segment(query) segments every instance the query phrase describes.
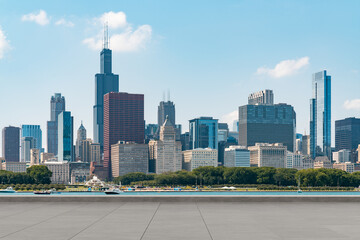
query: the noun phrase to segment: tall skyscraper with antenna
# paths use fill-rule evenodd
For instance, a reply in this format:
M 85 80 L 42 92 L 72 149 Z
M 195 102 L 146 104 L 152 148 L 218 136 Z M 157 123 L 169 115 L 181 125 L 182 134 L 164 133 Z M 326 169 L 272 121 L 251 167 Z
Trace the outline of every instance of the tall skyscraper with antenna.
M 108 28 L 106 23 L 104 30 L 104 39 L 103 48 L 100 54 L 100 73 L 95 75 L 95 104 L 93 108 L 93 124 L 94 142 L 100 144 L 101 152 L 103 152 L 103 148 L 104 122 L 104 95 L 110 92 L 119 92 L 119 75 L 113 74 L 112 71 L 112 52 L 109 48 Z

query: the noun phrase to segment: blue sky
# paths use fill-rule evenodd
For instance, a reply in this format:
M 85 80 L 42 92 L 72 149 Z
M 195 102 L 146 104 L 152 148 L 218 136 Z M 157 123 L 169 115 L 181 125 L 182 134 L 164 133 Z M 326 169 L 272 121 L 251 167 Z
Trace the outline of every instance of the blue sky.
M 73 112 L 76 130 L 82 120 L 88 131 L 88 136 L 92 138 L 92 107 L 94 103 L 94 75 L 99 72 L 99 46 L 103 21 L 109 21 L 110 46 L 113 50 L 113 72 L 120 75 L 120 91 L 145 94 L 145 117 L 147 123 L 156 123 L 157 104 L 162 100 L 163 92 L 171 91 L 171 100 L 175 102 L 177 122 L 188 128 L 188 120 L 200 116 L 211 116 L 230 123 L 236 116 L 237 107 L 246 104 L 248 95 L 252 92 L 264 89 L 273 89 L 276 103 L 284 102 L 293 105 L 297 114 L 297 132 L 309 132 L 309 100 L 311 96 L 311 73 L 326 69 L 332 77 L 332 112 L 333 128 L 335 120 L 347 117 L 360 117 L 360 14 L 360 1 L 208 1 L 84 1 L 0 1 L 0 128 L 10 125 L 41 124 L 43 132 L 43 144 L 46 148 L 46 122 L 50 117 L 49 99 L 53 93 L 60 92 L 65 96 L 68 110 Z

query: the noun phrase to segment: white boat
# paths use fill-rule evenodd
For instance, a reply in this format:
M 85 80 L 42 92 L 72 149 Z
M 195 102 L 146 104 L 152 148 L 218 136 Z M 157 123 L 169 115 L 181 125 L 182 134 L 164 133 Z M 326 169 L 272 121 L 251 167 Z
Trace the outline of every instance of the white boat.
M 111 189 L 107 190 L 106 189 L 105 194 L 111 195 L 114 195 L 123 193 L 123 191 L 122 191 L 118 188 L 113 188 Z
M 5 189 L 0 190 L 0 193 L 16 193 L 15 189 L 14 191 L 12 187 L 8 187 Z

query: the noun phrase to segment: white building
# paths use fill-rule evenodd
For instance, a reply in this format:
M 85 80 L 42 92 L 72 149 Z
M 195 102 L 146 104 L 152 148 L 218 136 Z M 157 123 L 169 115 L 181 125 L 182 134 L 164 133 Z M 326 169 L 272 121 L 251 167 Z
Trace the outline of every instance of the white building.
M 225 148 L 224 159 L 224 166 L 227 167 L 250 167 L 250 152 L 246 147 L 242 146 L 231 146 L 227 148 Z
M 314 169 L 325 168 L 329 169 L 333 168 L 333 166 L 330 160 L 325 156 L 319 156 L 321 157 L 316 157 L 314 161 Z
M 287 159 L 287 147 L 280 143 L 269 144 L 267 143 L 257 143 L 255 144 L 257 145 L 248 147 L 248 148 L 250 152 L 250 162 L 251 166 L 263 167 L 265 166 L 267 167 L 284 168 L 286 167 Z
M 334 169 L 339 169 L 347 172 L 352 173 L 356 170 L 353 169 L 355 168 L 354 163 L 348 162 L 344 162 L 340 163 L 334 163 L 333 166 Z
M 349 162 L 350 160 L 351 151 L 346 149 L 342 149 L 344 150 L 340 150 L 337 152 L 333 152 L 333 161 L 337 163 Z
M 36 148 L 36 139 L 32 137 L 22 137 L 21 140 L 21 157 L 20 162 L 25 162 L 29 163 L 30 162 L 30 158 L 31 156 L 30 152 L 32 148 Z
M 218 163 L 218 151 L 215 149 L 208 148 L 202 149 L 204 148 L 199 148 L 197 149 L 190 150 L 184 151 L 182 152 L 183 162 L 183 169 L 187 170 L 188 171 L 192 171 L 192 170 L 202 166 L 212 166 L 217 167 Z
M 1 169 L 7 171 L 22 173 L 20 172 L 26 172 L 26 167 L 27 169 L 26 162 L 5 162 L 7 161 L 3 162 L 2 163 Z
M 300 170 L 304 168 L 304 156 L 298 152 L 294 153 L 287 151 L 287 164 L 286 168 L 294 168 Z
M 70 166 L 68 162 L 62 161 L 60 162 L 46 162 L 42 165 L 44 165 L 52 172 L 51 183 L 58 184 L 68 184 L 70 181 Z

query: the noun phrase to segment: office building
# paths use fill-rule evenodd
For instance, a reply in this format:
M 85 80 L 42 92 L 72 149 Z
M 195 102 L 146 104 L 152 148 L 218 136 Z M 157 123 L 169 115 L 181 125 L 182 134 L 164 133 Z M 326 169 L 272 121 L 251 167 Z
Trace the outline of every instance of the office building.
M 189 132 L 185 132 L 184 134 L 181 134 L 181 138 L 180 139 L 182 146 L 182 151 L 189 150 L 190 150 L 190 137 Z
M 58 150 L 58 116 L 61 112 L 65 111 L 65 100 L 64 96 L 61 96 L 61 93 L 56 93 L 51 97 L 50 104 L 50 121 L 47 122 L 47 153 L 52 153 L 57 156 Z
M 40 150 L 36 148 L 34 148 L 30 150 L 30 166 L 37 165 L 41 164 L 40 163 Z
M 207 148 L 205 149 L 195 149 L 189 150 L 182 152 L 182 163 L 183 167 L 182 167 L 184 170 L 191 171 L 199 167 L 207 166 L 211 166 L 216 167 L 218 166 L 218 153 L 216 149 L 213 149 Z
M 250 162 L 251 166 L 258 167 L 267 167 L 284 168 L 286 167 L 287 159 L 287 147 L 280 143 L 271 144 L 265 143 L 257 143 L 253 146 L 248 147 L 248 148 L 250 152 Z
M 44 163 L 48 161 L 52 161 L 53 162 L 58 160 L 56 159 L 54 154 L 52 153 L 48 153 L 42 152 L 44 153 L 40 153 L 40 163 Z
M 310 135 L 303 135 L 302 138 L 302 142 L 301 146 L 302 148 L 301 153 L 306 156 L 310 156 Z
M 52 172 L 51 181 L 52 184 L 69 184 L 70 182 L 70 163 L 66 161 L 61 162 L 62 161 L 57 162 L 46 162 L 42 164 L 44 165 Z
M 77 131 L 77 137 L 76 142 L 75 153 L 76 158 L 81 158 L 82 148 L 81 150 L 82 145 L 82 141 L 87 139 L 86 138 L 87 134 L 86 135 L 86 130 L 82 123 L 81 124 L 78 130 Z M 83 159 L 80 160 L 84 161 Z
M 160 136 L 159 140 L 151 140 L 149 143 L 149 159 L 150 159 L 149 163 L 155 165 L 155 173 L 173 172 L 178 171 L 182 169 L 182 162 L 181 145 L 180 141 L 176 141 L 176 134 L 175 129 L 173 125 L 170 121 L 165 120 L 164 124 L 160 128 Z
M 201 117 L 199 118 L 193 119 L 189 121 L 189 145 L 190 149 L 205 148 L 218 149 L 218 120 L 211 117 Z
M 30 158 L 31 154 L 30 155 L 30 150 L 37 147 L 37 142 L 35 138 L 31 137 L 22 137 L 21 140 L 21 157 L 20 162 L 24 162 L 28 163 L 30 162 Z
M 350 162 L 344 162 L 340 163 L 334 163 L 333 166 L 334 169 L 339 169 L 347 172 L 352 173 L 355 171 L 355 164 Z
M 345 149 L 349 150 L 354 153 L 360 143 L 360 118 L 348 118 L 344 119 L 335 121 L 335 147 L 336 151 L 340 150 Z
M 10 127 L 4 127 L 2 130 L 2 151 L 3 159 L 4 157 L 7 162 L 19 162 L 20 160 L 20 128 L 18 127 L 8 126 Z
M 144 113 L 144 95 L 140 94 L 118 93 L 112 92 L 104 95 L 104 167 L 108 169 L 110 177 L 111 171 L 111 145 L 118 143 L 118 141 L 133 142 L 140 144 L 144 143 L 145 130 Z
M 263 105 L 273 105 L 274 103 L 274 95 L 272 90 L 271 90 L 265 89 L 267 90 L 264 90 L 250 94 L 248 98 L 248 104 L 251 105 L 258 105 L 256 104 Z
M 98 143 L 91 143 L 90 148 L 90 162 L 95 162 L 100 163 L 101 161 L 101 155 L 100 144 Z
M 1 170 L 3 170 L 18 173 L 22 173 L 26 172 L 26 163 L 24 162 L 9 162 L 5 161 L 1 163 Z
M 175 115 L 175 106 L 173 102 L 169 101 L 161 101 L 158 107 L 158 126 L 162 126 L 165 121 L 167 116 L 168 116 L 168 121 L 175 127 L 176 122 Z
M 91 151 L 92 139 L 88 138 L 89 139 L 81 140 L 81 142 L 79 148 L 81 150 L 80 154 L 80 158 L 82 162 L 86 162 L 90 163 L 91 161 L 91 155 L 92 155 Z
M 112 178 L 122 176 L 128 173 L 137 172 L 148 173 L 148 165 L 149 153 L 148 155 L 149 150 L 147 144 L 138 144 L 129 142 L 119 141 L 118 143 L 111 146 L 111 156 Z
M 303 169 L 304 165 L 304 156 L 299 152 L 291 153 L 293 152 L 287 151 L 287 163 L 286 168 L 294 168 L 298 170 L 299 170 Z
M 250 152 L 246 147 L 242 146 L 238 146 L 234 145 L 236 146 L 230 146 L 227 148 L 225 148 L 224 162 L 224 166 L 227 167 L 250 167 Z
M 343 149 L 336 152 L 333 152 L 333 159 L 332 157 L 333 162 L 340 163 L 346 162 L 350 162 L 351 158 L 350 159 L 351 155 L 351 151 L 347 149 Z
M 58 119 L 58 161 L 60 162 L 65 161 L 72 162 L 70 161 L 75 161 L 74 157 L 73 136 L 73 123 L 74 121 L 72 115 L 71 117 L 71 112 L 67 111 L 64 111 L 59 114 Z
M 106 31 L 104 38 L 104 43 L 103 48 L 100 54 L 100 73 L 95 75 L 95 104 L 93 107 L 93 134 L 95 143 L 100 143 L 101 153 L 103 153 L 104 139 L 104 95 L 111 92 L 119 92 L 119 75 L 113 74 L 112 71 L 112 52 L 109 48 L 109 45 Z
M 327 156 L 330 161 L 331 157 L 331 76 L 327 75 L 326 70 L 320 72 L 314 73 L 312 77 L 312 98 L 310 101 L 310 146 L 311 156 L 314 160 L 318 156 Z
M 239 145 L 246 146 L 253 146 L 257 143 L 281 143 L 285 145 L 289 151 L 294 151 L 295 149 L 296 116 L 294 109 L 291 105 L 283 104 L 278 104 L 274 105 L 245 105 L 239 107 Z
M 145 143 L 147 143 L 151 140 L 156 138 L 156 136 L 158 129 L 158 125 L 156 124 L 147 124 L 145 130 Z
M 333 168 L 332 165 L 333 165 L 329 159 L 327 158 L 329 157 L 323 156 L 318 156 L 320 157 L 316 157 L 314 161 L 314 169 L 325 168 L 329 169 Z
M 42 141 L 42 131 L 40 127 L 40 125 L 22 125 L 21 130 L 21 137 L 33 137 L 36 141 L 36 146 L 33 147 L 36 148 L 40 150 L 40 152 L 43 152 Z

